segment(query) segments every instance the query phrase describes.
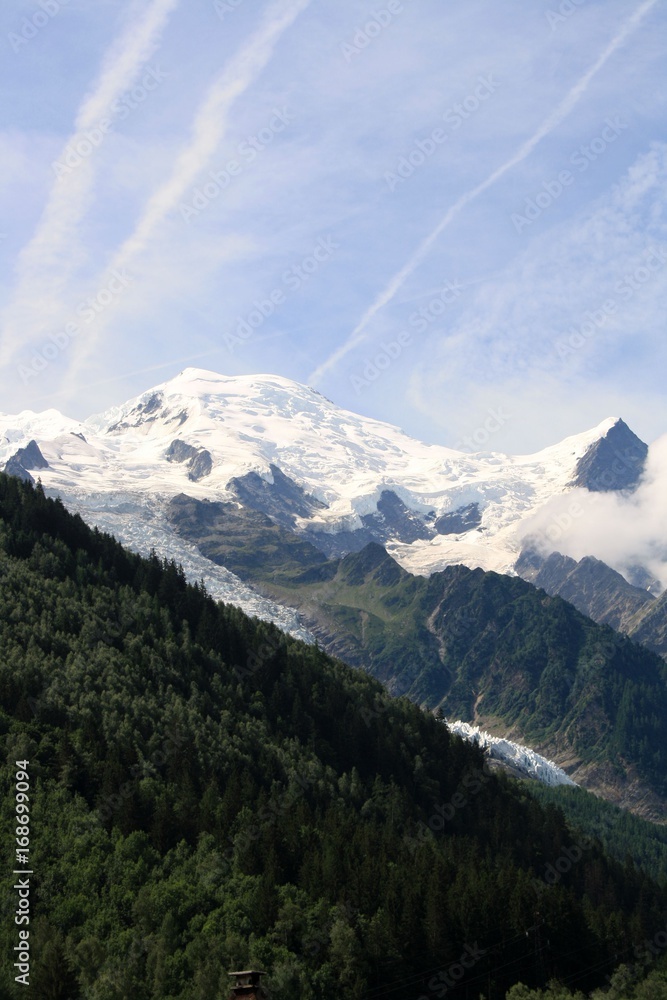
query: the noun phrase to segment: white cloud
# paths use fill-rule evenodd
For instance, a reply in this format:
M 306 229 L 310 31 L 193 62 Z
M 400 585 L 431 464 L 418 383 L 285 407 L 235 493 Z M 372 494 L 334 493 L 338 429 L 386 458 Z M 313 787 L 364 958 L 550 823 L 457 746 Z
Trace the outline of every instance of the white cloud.
M 269 62 L 282 35 L 312 0 L 279 0 L 268 6 L 257 29 L 224 68 L 209 89 L 195 116 L 188 141 L 183 146 L 168 177 L 148 199 L 131 234 L 114 254 L 104 273 L 122 271 L 147 249 L 161 225 L 178 205 L 203 170 L 208 167 L 228 128 L 230 112 L 235 104 L 254 83 Z M 85 340 L 80 340 L 67 375 L 68 383 L 73 386 L 86 361 L 94 352 L 109 316 L 108 312 L 103 320 L 95 325 Z
M 61 176 L 55 176 L 44 211 L 35 233 L 21 252 L 17 260 L 15 289 L 3 316 L 0 340 L 0 366 L 7 364 L 16 351 L 44 335 L 63 312 L 62 293 L 69 279 L 86 259 L 87 254 L 79 239 L 79 226 L 93 199 L 96 166 L 94 153 L 83 157 L 78 165 Z M 105 56 L 100 74 L 92 90 L 83 100 L 77 113 L 74 132 L 69 136 L 56 160 L 64 161 L 70 147 L 82 138 L 82 134 L 99 128 L 101 119 L 109 117 L 112 106 L 136 80 L 146 62 L 155 52 L 168 19 L 179 0 L 152 0 L 141 17 L 132 20 L 113 43 Z
M 383 286 L 458 197 L 510 159 L 593 62 L 634 7 L 619 0 L 589 0 L 552 33 L 542 4 L 521 0 L 512 14 L 483 0 L 457 6 L 434 0 L 405 3 L 402 15 L 347 64 L 340 48 L 379 6 L 371 0 L 315 5 L 283 37 L 266 68 L 232 106 L 221 141 L 182 196 L 184 203 L 236 154 L 240 141 L 264 127 L 274 106 L 290 105 L 296 120 L 189 225 L 182 221 L 179 200 L 163 214 L 158 204 L 148 237 L 130 258 L 133 283 L 101 317 L 93 354 L 78 356 L 68 380 L 69 399 L 58 394 L 53 404 L 84 415 L 144 389 L 139 370 L 167 359 L 218 350 L 208 367 L 249 371 L 275 370 L 301 381 L 339 346 Z M 597 76 L 570 116 L 525 159 L 459 215 L 394 299 L 369 325 L 367 342 L 327 375 L 327 394 L 341 404 L 408 426 L 413 435 L 454 442 L 475 428 L 491 406 L 510 403 L 515 417 L 492 442 L 507 450 L 543 444 L 590 425 L 617 411 L 642 434 L 635 417 L 645 399 L 655 436 L 663 426 L 652 354 L 664 305 L 657 293 L 635 298 L 619 327 L 606 326 L 598 343 L 595 338 L 559 369 L 546 365 L 552 343 L 616 276 L 613 260 L 631 261 L 643 252 L 642 226 L 657 240 L 659 201 L 648 161 L 633 184 L 651 189 L 636 205 L 617 209 L 619 223 L 584 227 L 588 205 L 623 174 L 660 128 L 659 92 L 665 47 L 657 11 Z M 54 275 L 69 276 L 48 305 L 51 271 L 41 267 L 13 330 L 30 331 L 29 318 L 41 317 L 49 328 L 24 340 L 15 360 L 27 365 L 63 324 L 78 316 L 78 306 L 140 223 L 154 198 L 172 178 L 197 109 L 211 84 L 261 26 L 267 1 L 240 4 L 220 22 L 211 3 L 181 5 L 162 41 L 158 62 L 169 74 L 164 85 L 98 152 L 89 208 L 53 260 Z M 31 167 L 0 191 L 4 301 L 11 295 L 11 254 L 33 234 L 51 161 L 68 131 L 109 42 L 102 33 L 117 5 L 71 4 L 13 64 L 0 66 L 8 81 L 6 148 L 23 149 Z M 509 217 L 617 112 L 631 124 L 620 139 L 535 226 L 517 236 Z M 283 273 L 330 233 L 341 247 L 232 358 L 224 349 L 224 334 L 282 282 Z M 496 77 L 500 88 L 412 178 L 390 193 L 384 175 L 442 120 L 444 111 L 471 92 L 480 74 Z M 460 282 L 465 291 L 450 310 L 414 339 L 397 364 L 360 394 L 350 380 L 448 280 Z M 79 348 L 75 340 L 25 386 L 12 367 L 4 371 L 3 407 L 44 406 Z M 406 393 L 415 363 L 422 409 Z M 148 5 L 146 0 L 121 5 L 126 17 Z M 111 377 L 119 380 L 91 392 L 91 384 Z
M 660 437 L 650 448 L 645 474 L 639 487 L 634 493 L 620 496 L 614 493 L 590 493 L 585 490 L 577 490 L 546 505 L 522 530 L 523 537 L 547 552 L 556 550 L 577 560 L 592 554 L 625 575 L 629 574 L 633 567 L 644 566 L 667 587 L 667 473 L 667 435 Z
M 653 416 L 658 426 L 667 411 L 661 380 L 667 361 L 664 322 L 667 300 L 667 144 L 653 144 L 604 195 L 566 221 L 538 233 L 503 273 L 487 280 L 471 297 L 468 291 L 462 311 L 428 333 L 415 349 L 415 365 L 408 391 L 412 406 L 460 436 L 474 422 L 484 400 L 511 407 L 517 417 L 493 447 L 514 449 L 540 446 L 535 434 L 554 441 L 622 409 L 615 401 L 623 399 L 625 421 L 639 417 L 648 429 L 646 399 L 654 398 Z
M 507 173 L 527 158 L 541 141 L 562 123 L 585 94 L 592 80 L 612 56 L 623 44 L 655 5 L 658 0 L 646 0 L 632 14 L 594 62 L 528 139 L 524 141 L 514 153 L 481 182 L 461 195 L 448 210 L 440 221 L 366 311 L 346 341 L 324 360 L 309 376 L 311 384 L 318 384 L 324 375 L 367 338 L 367 328 L 376 315 L 393 299 L 408 279 L 424 261 L 441 235 L 468 205 L 493 186 Z

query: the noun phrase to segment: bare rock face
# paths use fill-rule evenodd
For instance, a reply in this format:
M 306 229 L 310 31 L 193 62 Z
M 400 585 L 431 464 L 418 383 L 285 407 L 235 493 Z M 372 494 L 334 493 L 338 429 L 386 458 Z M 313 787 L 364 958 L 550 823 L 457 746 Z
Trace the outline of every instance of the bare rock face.
M 297 517 L 307 518 L 317 511 L 327 508 L 325 504 L 304 491 L 299 485 L 285 475 L 276 465 L 270 464 L 270 470 L 274 482 L 269 482 L 256 472 L 250 472 L 241 477 L 236 477 L 229 482 L 228 488 L 233 491 L 243 505 L 249 508 L 266 514 L 283 527 L 293 528 Z
M 481 514 L 478 502 L 473 502 L 454 511 L 446 513 L 439 517 L 435 522 L 434 526 L 438 534 L 446 535 L 451 534 L 459 534 L 473 529 L 479 526 L 481 522 Z
M 647 573 L 636 572 L 636 578 L 646 585 L 641 587 L 635 586 L 604 562 L 589 556 L 578 561 L 555 551 L 546 557 L 530 549 L 525 549 L 515 564 L 514 570 L 521 578 L 544 590 L 551 596 L 559 596 L 573 604 L 579 611 L 601 624 L 606 624 L 667 659 L 667 591 L 659 593 L 659 584 Z
M 546 558 L 531 550 L 525 550 L 513 568 L 520 577 L 545 591 L 552 596 L 559 596 L 573 604 L 578 610 L 600 623 L 609 625 L 615 629 L 627 632 L 632 618 L 644 608 L 655 603 L 652 594 L 628 583 L 622 575 L 603 562 L 589 555 L 578 561 L 558 552 L 552 553 Z
M 578 463 L 575 478 L 572 485 L 585 488 L 593 492 L 605 492 L 636 488 L 643 472 L 648 451 L 648 446 L 638 438 L 622 420 L 618 420 L 605 436 L 592 445 Z
M 175 439 L 170 446 L 165 455 L 167 461 L 172 462 L 185 463 L 188 469 L 188 478 L 192 481 L 198 481 L 209 475 L 213 467 L 212 456 L 206 449 L 195 447 L 179 439 Z
M 12 456 L 5 465 L 4 472 L 8 475 L 21 479 L 28 482 L 34 483 L 34 479 L 28 470 L 27 471 L 18 459 L 14 456 Z
M 24 448 L 18 449 L 16 453 L 9 459 L 5 465 L 4 472 L 8 474 L 30 482 L 35 482 L 29 470 L 49 469 L 48 463 L 42 454 L 35 440 L 31 440 Z

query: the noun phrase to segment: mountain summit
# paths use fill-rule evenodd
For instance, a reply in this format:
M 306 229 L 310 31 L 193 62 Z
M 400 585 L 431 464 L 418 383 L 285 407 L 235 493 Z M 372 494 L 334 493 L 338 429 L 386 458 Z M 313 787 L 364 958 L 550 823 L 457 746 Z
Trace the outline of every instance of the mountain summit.
M 573 485 L 583 487 L 593 492 L 606 492 L 615 490 L 630 489 L 636 487 L 643 473 L 648 452 L 648 446 L 638 438 L 622 419 L 618 419 L 604 436 L 591 445 L 583 457 L 577 464 L 576 475 Z
M 574 489 L 625 489 L 636 482 L 648 449 L 621 420 L 611 417 L 592 429 L 531 455 L 513 456 L 490 452 L 470 454 L 415 440 L 393 425 L 343 410 L 314 389 L 276 375 L 227 376 L 189 367 L 171 379 L 118 406 L 78 423 L 54 411 L 0 416 L 0 461 L 18 469 L 25 448 L 38 449 L 44 463 L 39 473 L 45 488 L 58 494 L 85 517 L 131 544 L 148 546 L 165 502 L 182 493 L 200 500 L 226 501 L 255 511 L 298 533 L 330 557 L 360 550 L 371 541 L 380 542 L 408 570 L 426 574 L 455 563 L 510 573 L 521 550 L 521 526 L 549 501 Z

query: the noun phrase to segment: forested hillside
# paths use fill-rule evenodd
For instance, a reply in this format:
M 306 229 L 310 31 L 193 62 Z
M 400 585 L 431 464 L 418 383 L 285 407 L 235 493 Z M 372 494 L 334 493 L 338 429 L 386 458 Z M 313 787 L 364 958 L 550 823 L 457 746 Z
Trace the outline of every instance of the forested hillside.
M 480 752 L 449 734 L 443 724 L 404 699 L 391 700 L 376 681 L 228 606 L 215 605 L 202 588 L 188 585 L 177 566 L 132 555 L 26 483 L 2 476 L 0 480 L 0 727 L 5 795 L 1 815 L 4 845 L 2 955 L 3 996 L 26 996 L 23 986 L 13 986 L 12 951 L 17 941 L 12 873 L 15 760 L 27 760 L 31 783 L 31 996 L 73 1000 L 212 1000 L 225 994 L 227 970 L 257 965 L 268 970 L 273 1000 L 442 996 L 497 999 L 516 981 L 539 988 L 554 976 L 587 990 L 603 983 L 615 966 L 666 925 L 666 895 L 647 876 L 605 857 L 599 845 L 569 831 L 561 811 L 539 805 L 514 782 L 487 773 Z
M 550 786 L 534 781 L 525 784 L 532 795 L 543 804 L 554 804 L 562 810 L 571 825 L 582 829 L 599 840 L 608 854 L 623 862 L 630 857 L 635 865 L 646 872 L 667 889 L 667 826 L 649 822 L 582 789 L 569 786 Z
M 448 718 L 459 719 L 512 735 L 569 768 L 576 781 L 652 818 L 667 819 L 667 666 L 659 656 L 578 612 L 573 606 L 517 578 L 454 565 L 425 577 L 409 574 L 376 542 L 337 560 L 329 560 L 307 542 L 257 512 L 235 509 L 232 504 L 204 502 L 180 495 L 169 504 L 172 523 L 182 536 L 197 544 L 204 555 L 235 572 L 278 601 L 298 607 L 327 650 L 377 677 L 392 691 L 434 708 L 439 706 Z

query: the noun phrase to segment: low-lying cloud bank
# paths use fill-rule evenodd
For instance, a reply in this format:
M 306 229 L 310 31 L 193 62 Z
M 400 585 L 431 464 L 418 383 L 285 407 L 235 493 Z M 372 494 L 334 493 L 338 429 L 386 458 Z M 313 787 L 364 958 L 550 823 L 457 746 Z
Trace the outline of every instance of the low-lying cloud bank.
M 557 551 L 578 560 L 586 556 L 594 556 L 611 566 L 633 582 L 637 580 L 633 572 L 639 565 L 648 571 L 667 588 L 667 434 L 651 445 L 644 474 L 638 488 L 633 493 L 591 493 L 584 489 L 575 490 L 546 504 L 521 530 L 522 542 L 545 554 Z

